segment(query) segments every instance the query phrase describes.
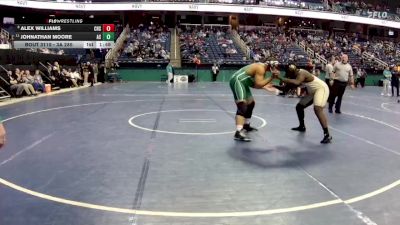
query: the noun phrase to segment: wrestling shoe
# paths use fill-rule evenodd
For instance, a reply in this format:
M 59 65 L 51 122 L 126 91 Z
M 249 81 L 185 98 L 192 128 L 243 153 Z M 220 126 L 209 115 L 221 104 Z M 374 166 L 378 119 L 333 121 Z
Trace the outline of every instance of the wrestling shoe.
M 258 131 L 258 129 L 250 126 L 250 124 L 245 124 L 244 123 L 243 128 L 246 132 L 257 131 Z
M 294 131 L 305 132 L 306 130 L 306 128 L 304 126 L 301 126 L 297 127 L 290 129 Z
M 320 143 L 323 144 L 331 143 L 332 138 L 333 137 L 329 135 L 325 135 L 323 139 Z
M 243 131 L 243 129 L 240 131 L 236 131 L 235 136 L 234 134 L 234 139 L 239 141 L 250 142 L 251 140 L 251 139 L 247 137 Z

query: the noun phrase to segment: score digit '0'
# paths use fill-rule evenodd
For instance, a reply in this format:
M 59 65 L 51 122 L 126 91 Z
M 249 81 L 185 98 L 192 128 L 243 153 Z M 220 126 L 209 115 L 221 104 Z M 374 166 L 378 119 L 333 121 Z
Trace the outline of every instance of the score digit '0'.
M 115 25 L 113 24 L 103 24 L 103 32 L 114 32 L 115 30 Z

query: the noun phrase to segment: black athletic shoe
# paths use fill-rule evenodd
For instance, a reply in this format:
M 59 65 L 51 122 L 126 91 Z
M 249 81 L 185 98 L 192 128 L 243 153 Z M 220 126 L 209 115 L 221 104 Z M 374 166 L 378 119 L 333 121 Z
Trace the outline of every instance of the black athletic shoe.
M 333 111 L 330 107 L 328 111 L 330 112 L 328 113 L 333 113 Z
M 335 110 L 335 113 L 340 114 L 341 114 L 341 111 L 339 110 Z
M 250 124 L 244 124 L 243 129 L 248 132 L 254 131 L 258 131 L 258 129 L 250 126 Z
M 305 132 L 306 130 L 306 128 L 301 126 L 297 127 L 290 129 L 294 131 Z
M 243 131 L 243 130 L 241 131 L 236 131 L 235 136 L 234 134 L 234 139 L 240 141 L 249 142 L 252 140 L 246 136 Z
M 323 139 L 320 143 L 322 144 L 326 144 L 331 143 L 332 137 L 333 136 L 325 135 Z

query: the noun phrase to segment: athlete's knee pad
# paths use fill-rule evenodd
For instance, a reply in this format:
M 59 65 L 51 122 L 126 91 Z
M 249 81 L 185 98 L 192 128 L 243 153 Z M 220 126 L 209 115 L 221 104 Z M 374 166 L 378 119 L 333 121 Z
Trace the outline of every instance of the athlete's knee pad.
M 296 105 L 296 111 L 303 110 L 305 109 L 305 106 L 299 103 Z
M 251 118 L 253 111 L 253 110 L 255 106 L 255 102 L 253 101 L 249 104 L 247 104 L 247 109 L 246 113 L 245 118 Z
M 237 105 L 237 111 L 236 115 L 237 115 L 241 116 L 246 117 L 246 114 L 248 109 L 248 105 L 244 102 L 238 102 Z

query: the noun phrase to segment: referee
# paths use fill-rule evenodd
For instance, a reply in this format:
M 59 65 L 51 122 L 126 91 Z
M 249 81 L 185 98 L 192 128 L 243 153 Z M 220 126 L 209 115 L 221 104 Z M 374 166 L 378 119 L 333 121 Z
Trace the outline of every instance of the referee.
M 348 63 L 348 55 L 344 54 L 341 57 L 341 62 L 337 62 L 334 66 L 333 71 L 333 73 L 335 73 L 333 80 L 333 84 L 331 90 L 329 98 L 329 113 L 331 113 L 334 111 L 332 110 L 334 103 L 335 105 L 335 112 L 339 114 L 341 113 L 341 107 L 342 99 L 343 95 L 348 84 L 349 82 L 351 86 L 354 90 L 354 79 L 352 66 Z M 335 100 L 337 96 L 337 100 L 335 104 Z

